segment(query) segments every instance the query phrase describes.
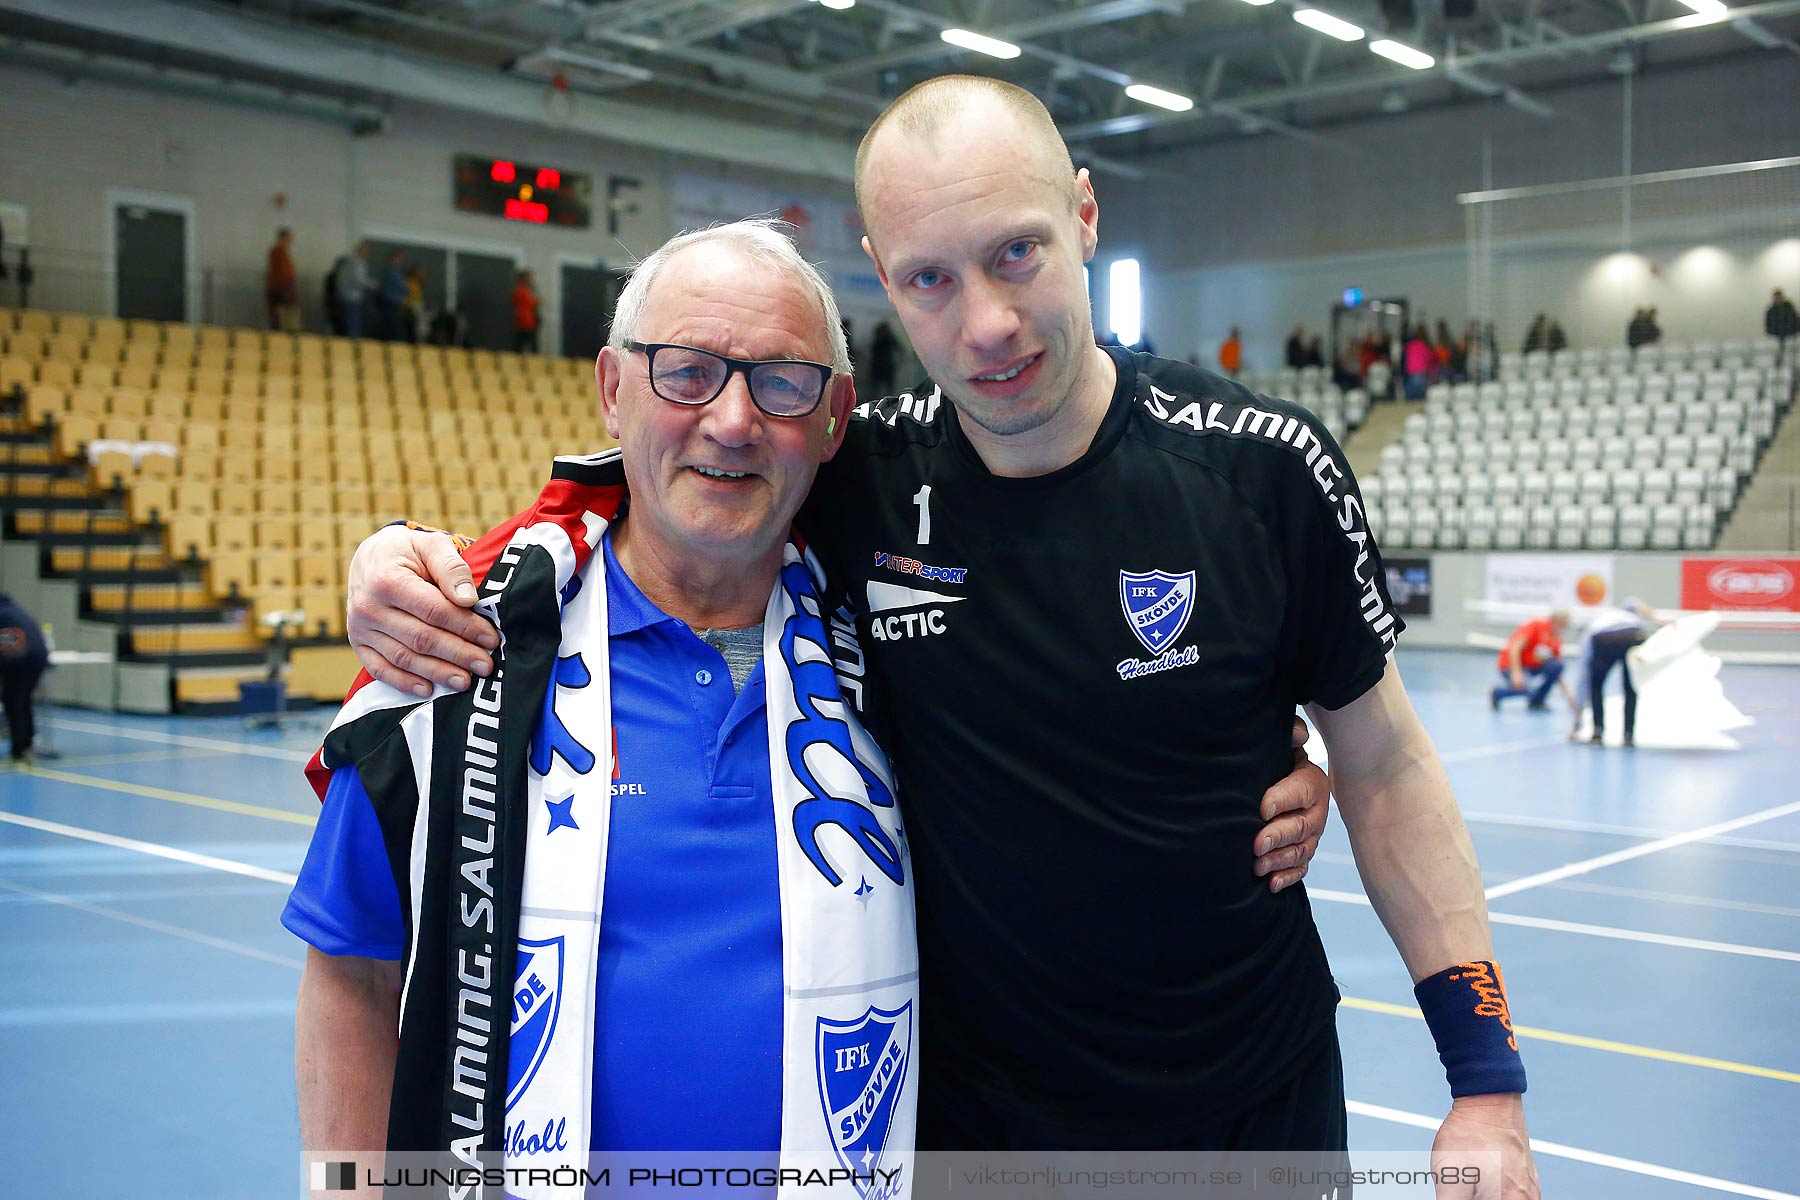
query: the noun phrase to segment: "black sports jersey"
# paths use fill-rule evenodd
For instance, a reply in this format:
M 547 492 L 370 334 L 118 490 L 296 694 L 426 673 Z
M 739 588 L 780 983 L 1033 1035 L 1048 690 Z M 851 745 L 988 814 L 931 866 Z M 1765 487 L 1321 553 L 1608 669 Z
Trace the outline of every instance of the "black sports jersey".
M 922 974 L 922 1099 L 947 1086 L 1067 1131 L 1065 1147 L 1119 1144 L 1248 1105 L 1286 1081 L 1332 1022 L 1337 996 L 1303 889 L 1272 895 L 1252 870 L 1261 794 L 1290 771 L 1290 722 L 1298 702 L 1339 708 L 1375 685 L 1401 626 L 1342 451 L 1311 414 L 1195 368 L 1114 348 L 1118 387 L 1094 443 L 1077 462 L 1041 478 L 1000 478 L 987 471 L 936 388 L 859 407 L 842 454 L 821 473 L 801 522 L 845 591 L 877 691 L 870 703 L 896 761 L 916 874 Z

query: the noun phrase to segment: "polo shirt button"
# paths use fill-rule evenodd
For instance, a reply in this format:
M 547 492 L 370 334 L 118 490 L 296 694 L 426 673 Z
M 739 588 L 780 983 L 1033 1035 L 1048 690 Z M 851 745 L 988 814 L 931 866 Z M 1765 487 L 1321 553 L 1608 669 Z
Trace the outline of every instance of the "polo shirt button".
M 709 670 L 703 669 L 697 672 L 695 676 L 696 682 L 703 686 L 709 685 L 712 681 L 713 675 Z

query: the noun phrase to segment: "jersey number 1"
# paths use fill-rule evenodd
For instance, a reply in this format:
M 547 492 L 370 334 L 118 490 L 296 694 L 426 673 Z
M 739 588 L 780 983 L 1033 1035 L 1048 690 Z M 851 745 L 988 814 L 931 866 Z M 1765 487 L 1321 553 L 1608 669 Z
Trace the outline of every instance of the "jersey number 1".
M 919 519 L 917 537 L 917 544 L 921 546 L 929 544 L 931 528 L 929 501 L 932 486 L 928 484 L 922 486 L 913 498 L 913 502 L 919 510 Z

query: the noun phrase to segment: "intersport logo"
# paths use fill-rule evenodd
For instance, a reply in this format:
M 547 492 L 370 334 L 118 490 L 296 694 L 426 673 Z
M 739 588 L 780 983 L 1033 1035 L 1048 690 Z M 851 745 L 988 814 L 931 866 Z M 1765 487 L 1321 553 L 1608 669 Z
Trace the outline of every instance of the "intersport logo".
M 1707 573 L 1706 582 L 1709 593 L 1720 601 L 1742 603 L 1771 603 L 1781 600 L 1795 590 L 1794 574 L 1782 564 L 1771 562 L 1736 562 L 1722 565 Z

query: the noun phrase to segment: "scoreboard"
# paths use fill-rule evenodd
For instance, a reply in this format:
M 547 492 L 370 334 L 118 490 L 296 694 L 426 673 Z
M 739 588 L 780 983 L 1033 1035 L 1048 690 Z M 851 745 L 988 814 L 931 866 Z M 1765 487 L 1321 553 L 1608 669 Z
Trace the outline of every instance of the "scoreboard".
M 506 160 L 459 154 L 454 160 L 453 201 L 456 209 L 531 223 L 587 229 L 591 223 L 592 180 L 588 175 Z

